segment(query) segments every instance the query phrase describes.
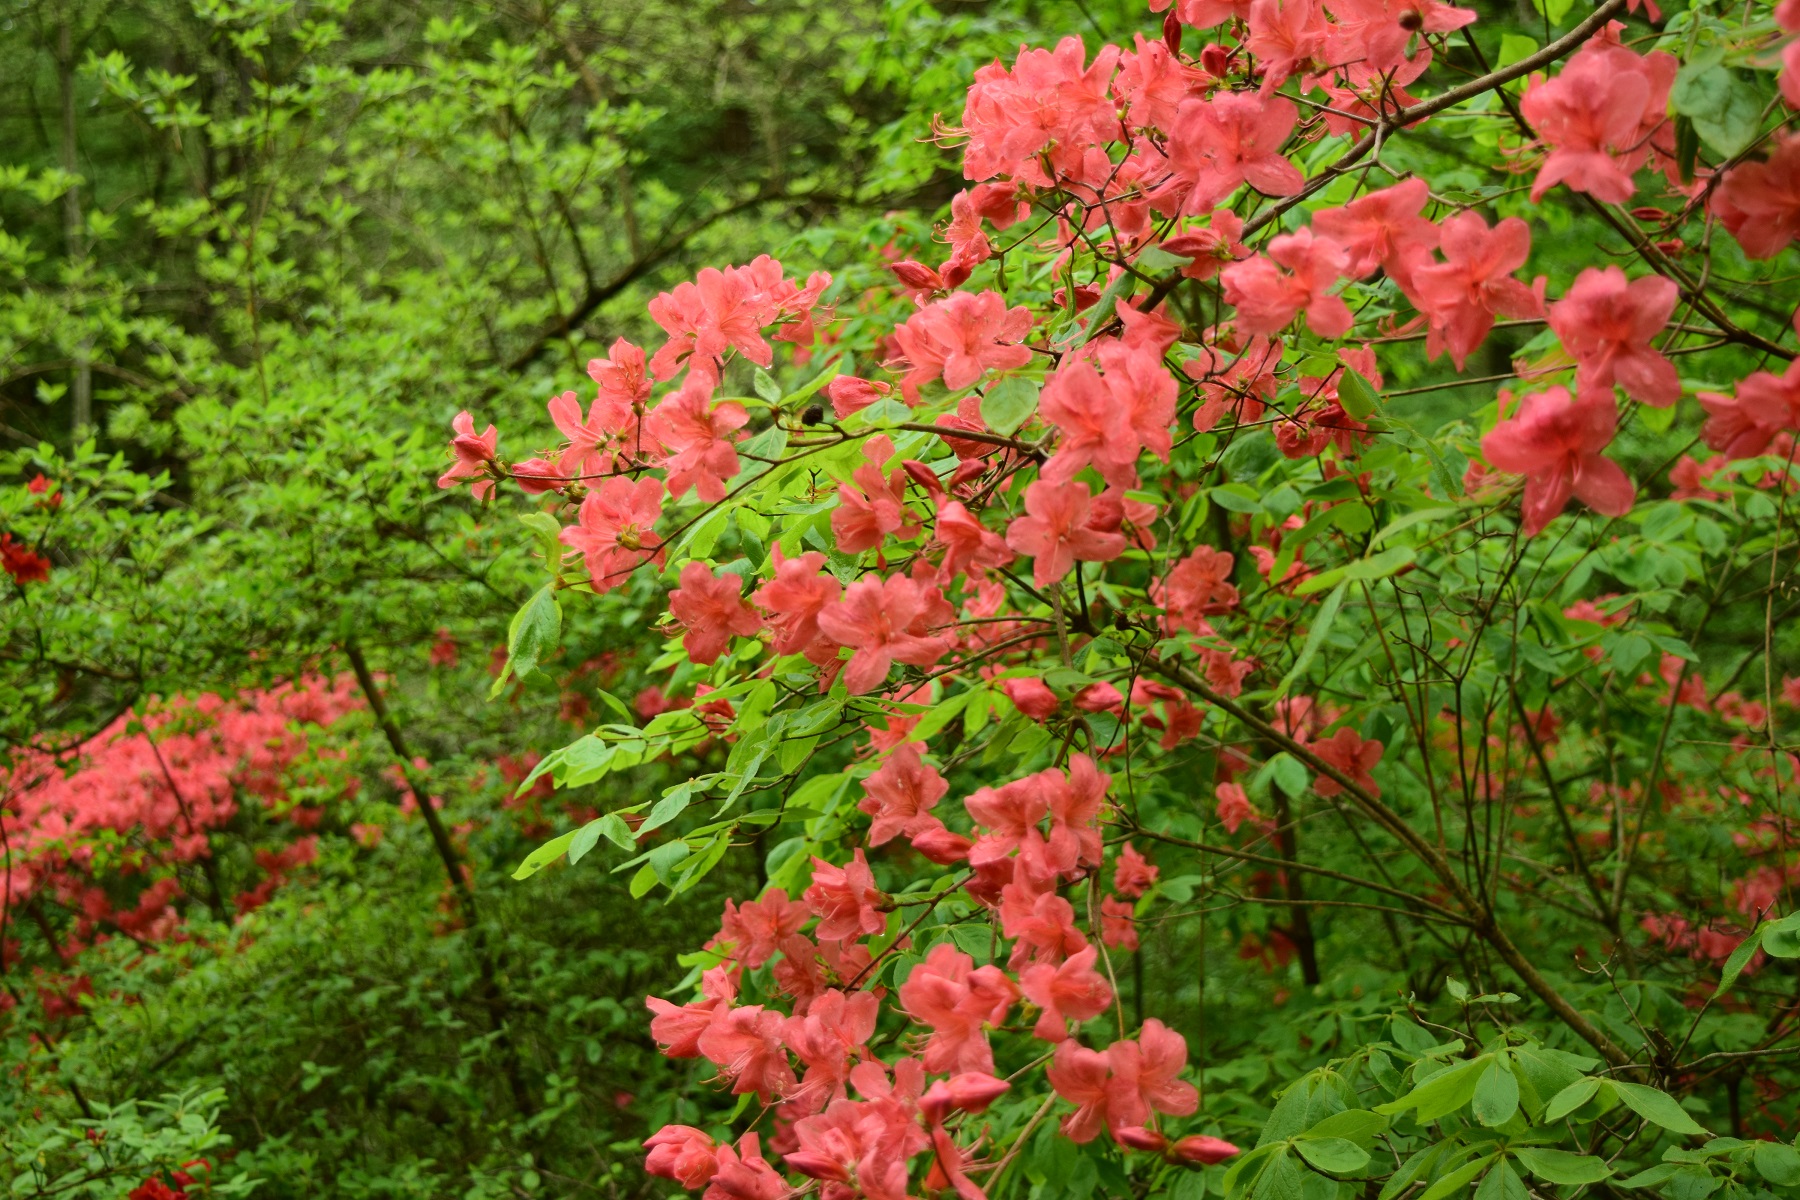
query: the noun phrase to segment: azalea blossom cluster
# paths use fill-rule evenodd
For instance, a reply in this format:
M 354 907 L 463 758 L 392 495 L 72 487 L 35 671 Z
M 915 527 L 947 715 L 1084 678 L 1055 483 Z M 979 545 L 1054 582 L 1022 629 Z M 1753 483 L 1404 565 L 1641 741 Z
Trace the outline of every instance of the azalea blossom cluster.
M 1069 1032 L 1111 1011 L 1115 997 L 1099 956 L 1058 885 L 1085 879 L 1091 896 L 1104 858 L 1098 826 L 1109 780 L 1088 758 L 967 796 L 961 806 L 973 837 L 949 832 L 935 810 L 948 784 L 910 742 L 896 749 L 865 782 L 861 808 L 872 815 L 871 846 L 903 833 L 928 857 L 969 864 L 963 893 L 991 909 L 997 922 L 994 961 L 982 965 L 951 942 L 937 942 L 897 988 L 897 1007 L 918 1031 L 899 1057 L 885 1060 L 871 1048 L 886 991 L 867 983 L 901 941 L 873 951 L 870 942 L 888 929 L 897 900 L 879 889 L 861 848 L 841 867 L 815 859 L 811 884 L 797 901 L 778 888 L 742 905 L 728 900 L 720 930 L 709 944 L 719 963 L 704 972 L 701 998 L 683 1005 L 651 997 L 652 1033 L 669 1056 L 710 1060 L 721 1083 L 774 1107 L 770 1145 L 787 1169 L 820 1182 L 824 1194 L 897 1200 L 909 1194 L 909 1161 L 929 1153 L 926 1188 L 954 1187 L 965 1198 L 984 1194 L 969 1174 L 985 1166 L 979 1116 L 1012 1086 L 1001 1077 L 989 1031 L 1029 1023 L 1032 1038 L 1052 1049 L 1046 1075 L 1054 1093 L 1075 1106 L 1061 1128 L 1076 1143 L 1107 1133 L 1120 1145 L 1196 1165 L 1224 1160 L 1236 1147 L 1205 1133 L 1171 1137 L 1159 1124 L 1196 1113 L 1197 1092 L 1179 1077 L 1188 1060 L 1185 1039 L 1152 1017 L 1134 1038 L 1117 1038 L 1103 1051 L 1082 1046 Z M 759 1137 L 724 1147 L 698 1129 L 675 1125 L 650 1139 L 649 1170 L 716 1195 L 785 1196 L 788 1188 L 763 1155 Z M 1132 904 L 1157 878 L 1157 869 L 1127 845 L 1113 864 L 1112 894 L 1103 900 L 1104 942 L 1122 945 L 1130 931 Z M 762 1002 L 744 1003 L 754 985 Z
M 263 904 L 284 875 L 316 856 L 315 840 L 304 832 L 318 823 L 322 809 L 292 803 L 293 770 L 309 752 L 318 753 L 307 727 L 327 727 L 360 705 L 353 680 L 313 677 L 227 699 L 212 694 L 169 699 L 123 715 L 66 755 L 27 750 L 17 755 L 5 780 L 5 820 L 9 847 L 4 885 L 6 905 L 14 911 L 44 895 L 79 914 L 65 958 L 95 937 L 119 932 L 144 942 L 167 939 L 180 928 L 175 903 L 185 897 L 177 868 L 212 857 L 211 834 L 228 823 L 249 797 L 294 829 L 293 842 L 258 854 L 266 879 L 234 900 L 239 912 Z M 120 907 L 117 884 L 136 876 L 146 881 L 129 906 Z
M 695 1000 L 649 1000 L 664 1053 L 711 1063 L 719 1086 L 761 1102 L 756 1129 L 731 1142 L 680 1124 L 650 1138 L 648 1169 L 716 1199 L 788 1196 L 797 1174 L 833 1200 L 897 1200 L 919 1183 L 975 1200 L 1005 1165 L 981 1119 L 1040 1064 L 1065 1136 L 1200 1165 L 1236 1152 L 1200 1130 L 1184 1038 L 1154 1016 L 1128 1032 L 1118 1008 L 1110 955 L 1131 952 L 1158 871 L 1128 840 L 1108 761 L 1150 741 L 1168 752 L 1201 735 L 1200 695 L 1227 711 L 1263 665 L 1249 638 L 1294 639 L 1243 619 L 1248 588 L 1302 603 L 1317 569 L 1283 540 L 1373 496 L 1366 452 L 1389 427 L 1375 413 L 1388 346 L 1415 340 L 1462 372 L 1502 323 L 1541 329 L 1543 354 L 1519 362 L 1463 485 L 1509 506 L 1494 476 L 1522 477 L 1519 532 L 1536 538 L 1577 499 L 1605 518 L 1630 512 L 1638 489 L 1608 451 L 1632 406 L 1671 409 L 1685 393 L 1673 356 L 1694 285 L 1659 271 L 1588 265 L 1554 295 L 1546 275 L 1529 278 L 1531 226 L 1444 199 L 1423 177 L 1377 174 L 1378 144 L 1447 108 L 1408 93 L 1474 12 L 1430 0 L 1175 0 L 1160 37 L 1088 52 L 1078 37 L 979 70 L 956 129 L 969 187 L 951 201 L 942 262 L 888 262 L 899 293 L 864 296 L 871 311 L 900 309 L 877 342 L 884 369 L 822 378 L 795 403 L 720 396 L 734 361 L 769 368 L 775 340 L 805 348 L 833 327 L 824 274 L 796 282 L 772 259 L 700 274 L 649 305 L 667 340 L 652 353 L 621 339 L 588 368 L 599 390 L 587 412 L 572 392 L 548 404 L 561 444 L 518 462 L 501 458 L 497 430 L 458 413 L 444 488 L 471 481 L 482 499 L 512 480 L 559 517 L 556 589 L 609 593 L 639 573 L 671 576 L 665 628 L 709 675 L 867 700 L 850 772 L 866 824 L 838 862 L 812 858 L 810 886 L 728 904 Z M 1559 190 L 1622 206 L 1647 187 L 1706 208 L 1752 258 L 1775 254 L 1800 234 L 1800 154 L 1787 139 L 1714 175 L 1684 173 L 1668 114 L 1676 60 L 1629 46 L 1614 2 L 1566 46 L 1561 69 L 1524 80 L 1516 161 L 1536 200 Z M 1278 453 L 1349 489 L 1270 523 L 1241 555 L 1178 531 L 1197 486 L 1175 466 L 1183 444 L 1267 428 Z M 915 715 L 956 686 L 1004 694 L 1014 713 L 1059 735 L 1052 767 L 951 798 L 954 768 Z M 1285 694 L 1269 726 L 1318 798 L 1379 805 L 1384 741 L 1324 700 Z M 1786 449 L 1800 426 L 1800 368 L 1703 393 L 1701 438 L 1730 462 Z M 757 517 L 782 529 L 723 566 L 677 548 L 701 518 L 664 512 L 691 492 L 702 511 L 727 512 L 759 479 L 811 458 L 806 496 Z M 1239 779 L 1260 767 L 1236 747 L 1218 749 L 1215 816 L 1230 835 L 1280 836 Z M 1151 647 L 1127 681 L 1088 680 L 1073 664 L 1110 629 Z M 911 906 L 960 905 L 988 945 L 916 940 Z M 1029 305 L 1007 287 L 1007 255 L 1045 264 L 1057 290 Z M 1309 178 L 1299 164 L 1335 137 L 1343 162 Z M 924 863 L 954 885 L 923 895 L 902 886 Z M 1278 928 L 1253 953 L 1284 956 L 1295 941 Z M 1184 29 L 1212 30 L 1219 39 L 1186 54 Z M 1225 532 L 1246 541 L 1254 527 L 1221 508 Z M 1555 741 L 1547 708 L 1524 738 Z

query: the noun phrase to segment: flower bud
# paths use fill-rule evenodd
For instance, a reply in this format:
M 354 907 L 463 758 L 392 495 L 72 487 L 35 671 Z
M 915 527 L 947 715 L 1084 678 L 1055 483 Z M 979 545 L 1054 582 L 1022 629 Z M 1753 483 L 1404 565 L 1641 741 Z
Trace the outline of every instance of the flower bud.
M 1192 1135 L 1177 1140 L 1169 1149 L 1169 1156 L 1178 1161 L 1197 1164 L 1213 1165 L 1237 1155 L 1240 1151 L 1236 1145 L 1222 1139 L 1208 1135 Z
M 1158 1132 L 1144 1128 L 1132 1127 L 1117 1127 L 1111 1131 L 1114 1139 L 1119 1145 L 1128 1149 L 1143 1150 L 1160 1153 L 1168 1147 L 1168 1140 Z

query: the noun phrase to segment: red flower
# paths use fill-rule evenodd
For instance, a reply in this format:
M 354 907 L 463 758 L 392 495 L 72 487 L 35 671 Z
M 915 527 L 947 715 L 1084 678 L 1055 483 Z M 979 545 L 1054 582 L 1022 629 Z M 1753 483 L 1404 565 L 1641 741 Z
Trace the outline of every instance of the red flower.
M 1534 536 L 1561 512 L 1572 494 L 1606 516 L 1622 516 L 1631 509 L 1636 491 L 1621 467 L 1599 453 L 1610 443 L 1616 430 L 1616 406 L 1608 394 L 1573 400 L 1565 388 L 1554 387 L 1523 398 L 1514 417 L 1502 422 L 1483 439 L 1482 452 L 1493 467 L 1527 477 L 1522 510 L 1524 534 Z
M 1114 865 L 1114 889 L 1119 895 L 1133 899 L 1141 897 L 1149 887 L 1154 884 L 1159 874 L 1159 869 L 1143 857 L 1128 841 L 1122 847 Z
M 1221 91 L 1207 99 L 1182 102 L 1178 116 L 1169 133 L 1169 165 L 1175 180 L 1166 191 L 1180 202 L 1164 210 L 1192 214 L 1211 211 L 1244 183 L 1267 195 L 1286 196 L 1300 193 L 1305 181 L 1299 170 L 1280 153 L 1297 122 L 1298 110 L 1292 101 L 1282 96 L 1265 97 L 1245 92 Z
M 1061 1042 L 1068 1038 L 1067 1021 L 1080 1023 L 1098 1016 L 1112 1005 L 1113 992 L 1106 979 L 1093 969 L 1099 952 L 1091 946 L 1064 961 L 1060 966 L 1038 963 L 1025 967 L 1020 976 L 1020 987 L 1026 998 L 1042 1010 L 1034 1028 L 1034 1036 L 1046 1041 Z
M 590 492 L 580 507 L 577 525 L 563 528 L 559 536 L 562 543 L 581 552 L 595 593 L 603 593 L 623 583 L 636 567 L 647 561 L 662 562 L 661 540 L 653 528 L 662 507 L 662 483 L 654 478 L 631 479 L 615 475 Z
M 0 567 L 21 587 L 28 584 L 47 580 L 51 564 L 49 560 L 22 542 L 15 542 L 10 533 L 0 533 Z
M 1749 376 L 1738 385 L 1735 395 L 1702 392 L 1698 397 L 1708 416 L 1701 432 L 1707 445 L 1733 459 L 1753 457 L 1764 453 L 1778 434 L 1785 430 L 1800 430 L 1800 365 L 1791 364 L 1782 376 L 1760 371 Z
M 905 575 L 895 574 L 884 579 L 869 575 L 848 587 L 842 599 L 821 609 L 818 616 L 819 630 L 832 640 L 855 651 L 844 671 L 845 686 L 852 695 L 872 690 L 886 679 L 890 666 L 895 661 L 920 667 L 934 665 L 950 648 L 951 638 L 931 634 L 928 625 L 930 606 L 920 584 Z
M 1712 196 L 1712 209 L 1751 259 L 1766 259 L 1774 256 L 1800 236 L 1800 136 L 1782 137 L 1766 162 L 1743 162 L 1726 173 Z
M 790 1094 L 799 1083 L 781 1042 L 786 1019 L 781 1014 L 758 1005 L 733 1008 L 721 1008 L 697 1039 L 699 1053 L 718 1067 L 720 1078 L 731 1081 L 733 1094 L 756 1092 L 764 1102 Z
M 880 768 L 869 776 L 864 783 L 865 795 L 858 808 L 874 818 L 868 833 L 869 846 L 880 846 L 899 834 L 910 838 L 942 824 L 929 813 L 948 791 L 948 784 L 938 772 L 923 763 L 918 743 L 907 742 L 894 749 Z
M 712 407 L 713 383 L 705 375 L 691 374 L 683 386 L 649 414 L 645 429 L 670 453 L 664 464 L 671 497 L 680 498 L 691 486 L 702 501 L 717 502 L 726 496 L 725 482 L 739 473 L 739 462 L 734 446 L 737 432 L 749 419 L 741 405 L 728 401 Z
M 909 368 L 900 385 L 908 404 L 920 403 L 919 386 L 941 377 L 946 388 L 955 392 L 977 383 L 987 371 L 1012 370 L 1030 363 L 1031 351 L 1020 343 L 1030 332 L 1032 320 L 1029 310 L 1022 306 L 1008 309 L 1000 293 L 988 291 L 977 294 L 959 292 L 920 309 L 895 331 L 895 340 Z
M 1380 740 L 1364 740 L 1353 730 L 1346 727 L 1338 729 L 1331 738 L 1313 743 L 1310 748 L 1317 757 L 1349 778 L 1363 790 L 1373 796 L 1380 796 L 1380 789 L 1370 773 L 1382 756 L 1385 747 Z M 1336 780 L 1320 774 L 1314 781 L 1314 789 L 1320 796 L 1329 797 L 1340 794 L 1344 789 Z
M 860 846 L 848 864 L 840 868 L 818 858 L 813 859 L 813 882 L 806 890 L 803 897 L 810 910 L 821 918 L 814 932 L 821 941 L 851 939 L 880 933 L 886 928 L 887 917 L 877 906 L 886 902 L 886 897 L 877 887 Z
M 498 432 L 491 423 L 479 437 L 475 434 L 472 416 L 465 410 L 458 413 L 452 423 L 454 435 L 450 445 L 456 463 L 437 481 L 440 488 L 453 488 L 463 479 L 478 479 L 472 489 L 477 501 L 492 498 L 497 483 L 489 474 L 496 469 Z
M 1443 226 L 1441 244 L 1445 262 L 1421 264 L 1412 274 L 1410 293 L 1430 323 L 1426 353 L 1434 359 L 1447 348 L 1458 370 L 1492 330 L 1496 314 L 1520 319 L 1542 315 L 1542 289 L 1534 290 L 1512 276 L 1530 256 L 1530 227 L 1516 216 L 1503 219 L 1491 231 L 1478 213 L 1467 212 L 1448 219 Z
M 761 622 L 754 610 L 741 598 L 742 580 L 736 575 L 714 574 L 702 563 L 690 561 L 683 567 L 679 587 L 669 594 L 669 610 L 686 628 L 683 644 L 693 662 L 704 666 L 716 662 L 729 646 L 733 635 L 752 636 L 761 629 Z
M 1226 267 L 1221 273 L 1225 299 L 1237 309 L 1234 324 L 1240 333 L 1251 335 L 1272 334 L 1286 327 L 1299 312 L 1306 311 L 1308 328 L 1324 339 L 1343 337 L 1355 320 L 1342 298 L 1326 291 L 1348 269 L 1348 255 L 1336 242 L 1315 236 L 1309 228 L 1272 239 L 1267 257 L 1257 256 Z
M 1651 346 L 1651 339 L 1665 327 L 1680 297 L 1676 283 L 1656 274 L 1628 281 L 1619 266 L 1583 270 L 1564 298 L 1549 307 L 1549 324 L 1579 364 L 1577 380 L 1579 394 L 1611 387 L 1615 382 L 1634 398 L 1657 407 L 1672 406 L 1681 396 L 1680 382 L 1673 364 Z
M 712 1138 L 699 1129 L 683 1125 L 666 1125 L 643 1144 L 649 1152 L 644 1167 L 648 1174 L 674 1180 L 689 1190 L 697 1190 L 707 1185 L 718 1172 L 718 1147 Z
M 1095 531 L 1089 523 L 1091 496 L 1085 484 L 1074 482 L 1060 485 L 1041 478 L 1025 489 L 1026 516 L 1016 518 L 1008 528 L 1007 542 L 1015 551 L 1034 557 L 1033 578 L 1041 588 L 1065 577 L 1076 561 L 1108 561 L 1118 558 L 1126 548 L 1125 538 L 1117 533 Z
M 805 653 L 819 636 L 818 615 L 841 594 L 842 589 L 837 580 L 822 570 L 826 560 L 823 553 L 809 551 L 794 558 L 785 558 L 778 544 L 773 551 L 774 576 L 753 594 L 754 601 L 771 615 L 770 628 L 775 632 L 774 649 L 779 654 Z
M 1351 278 L 1363 278 L 1380 265 L 1405 290 L 1415 268 L 1430 261 L 1431 251 L 1439 245 L 1440 228 L 1420 215 L 1430 195 L 1424 179 L 1415 177 L 1388 188 L 1369 193 L 1340 208 L 1323 210 L 1313 214 L 1312 227 L 1317 234 L 1341 245 L 1350 258 L 1344 273 Z

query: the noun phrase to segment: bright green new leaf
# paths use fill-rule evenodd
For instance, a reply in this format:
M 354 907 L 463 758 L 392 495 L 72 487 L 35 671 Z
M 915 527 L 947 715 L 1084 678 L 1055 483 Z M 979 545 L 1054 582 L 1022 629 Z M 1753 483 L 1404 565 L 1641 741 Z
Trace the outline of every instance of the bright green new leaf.
M 1551 1184 L 1572 1186 L 1593 1183 L 1613 1175 L 1612 1169 L 1599 1157 L 1544 1147 L 1515 1147 L 1511 1152 L 1532 1174 Z
M 1624 1104 L 1640 1117 L 1672 1132 L 1690 1135 L 1705 1135 L 1706 1131 L 1668 1094 L 1650 1086 L 1612 1079 L 1611 1084 Z
M 1036 410 L 1041 389 L 1041 383 L 1019 375 L 1008 375 L 989 387 L 980 402 L 980 411 L 983 419 L 994 432 L 1004 435 L 1010 435 L 1020 428 Z

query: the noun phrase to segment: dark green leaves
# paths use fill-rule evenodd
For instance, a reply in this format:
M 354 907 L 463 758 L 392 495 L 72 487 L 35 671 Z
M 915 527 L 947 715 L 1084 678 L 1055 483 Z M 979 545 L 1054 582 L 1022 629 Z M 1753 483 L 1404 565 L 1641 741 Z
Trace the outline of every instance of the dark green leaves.
M 1701 142 L 1721 159 L 1728 159 L 1743 153 L 1756 139 L 1764 100 L 1756 89 L 1720 61 L 1721 56 L 1716 53 L 1695 59 L 1681 69 L 1670 95 L 1672 109 L 1690 120 Z
M 1532 1174 L 1548 1183 L 1569 1186 L 1593 1183 L 1610 1176 L 1612 1171 L 1603 1160 L 1597 1157 L 1550 1148 L 1518 1147 L 1511 1152 Z

